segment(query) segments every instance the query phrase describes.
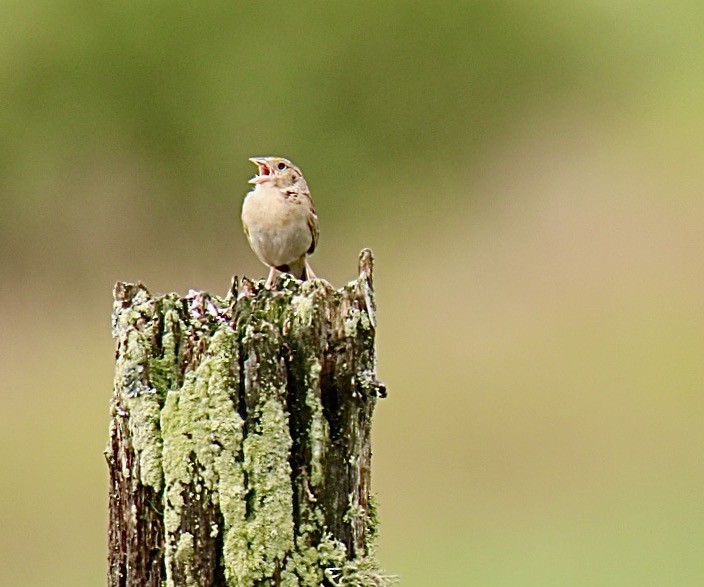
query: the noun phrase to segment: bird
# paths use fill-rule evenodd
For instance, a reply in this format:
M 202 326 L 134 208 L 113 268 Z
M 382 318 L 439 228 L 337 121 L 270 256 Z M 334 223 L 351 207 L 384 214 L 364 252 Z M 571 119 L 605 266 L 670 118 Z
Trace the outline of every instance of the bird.
M 271 269 L 264 288 L 273 289 L 279 272 L 284 272 L 304 281 L 316 278 L 306 258 L 316 250 L 319 237 L 319 222 L 307 183 L 300 169 L 284 157 L 262 156 L 248 159 L 258 167 L 258 173 L 248 181 L 255 186 L 245 197 L 242 206 L 242 222 L 245 234 L 252 249 L 259 259 Z

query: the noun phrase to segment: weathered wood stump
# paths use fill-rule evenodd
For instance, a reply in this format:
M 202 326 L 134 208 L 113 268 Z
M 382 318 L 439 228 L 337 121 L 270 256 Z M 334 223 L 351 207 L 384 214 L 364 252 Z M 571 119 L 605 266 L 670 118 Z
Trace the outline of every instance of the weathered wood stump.
M 375 333 L 376 328 L 371 251 L 361 251 L 359 278 L 338 291 L 322 280 L 301 283 L 285 275 L 277 291 L 264 290 L 262 282 L 236 281 L 225 299 L 196 291 L 182 298 L 177 295 L 152 296 L 142 284 L 116 283 L 112 331 L 117 345 L 109 443 L 106 453 L 110 472 L 108 585 L 112 587 L 213 586 L 378 586 L 393 581 L 379 571 L 373 551 L 377 522 L 370 487 L 370 433 L 373 408 L 386 389 L 376 380 Z

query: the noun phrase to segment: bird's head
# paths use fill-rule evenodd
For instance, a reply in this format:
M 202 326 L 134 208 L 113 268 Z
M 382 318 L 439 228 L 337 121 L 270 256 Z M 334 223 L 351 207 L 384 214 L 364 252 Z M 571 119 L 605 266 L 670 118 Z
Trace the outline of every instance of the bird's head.
M 262 184 L 268 182 L 279 188 L 287 188 L 292 186 L 300 181 L 305 181 L 299 168 L 285 158 L 268 156 L 266 157 L 253 157 L 248 159 L 258 167 L 258 173 L 248 181 L 253 184 Z

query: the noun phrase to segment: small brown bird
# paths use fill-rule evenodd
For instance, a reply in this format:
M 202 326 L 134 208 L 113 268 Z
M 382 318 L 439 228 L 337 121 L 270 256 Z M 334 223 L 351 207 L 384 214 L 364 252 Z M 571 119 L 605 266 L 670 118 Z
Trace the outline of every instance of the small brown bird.
M 258 174 L 248 181 L 255 186 L 245 197 L 242 209 L 242 219 L 244 230 L 251 247 L 260 260 L 271 269 L 265 287 L 271 289 L 275 284 L 277 271 L 289 273 L 298 279 L 307 280 L 316 278 L 307 260 L 307 256 L 313 253 L 317 245 L 319 234 L 319 224 L 308 186 L 299 168 L 286 159 L 279 157 L 254 157 L 249 160 L 258 166 Z

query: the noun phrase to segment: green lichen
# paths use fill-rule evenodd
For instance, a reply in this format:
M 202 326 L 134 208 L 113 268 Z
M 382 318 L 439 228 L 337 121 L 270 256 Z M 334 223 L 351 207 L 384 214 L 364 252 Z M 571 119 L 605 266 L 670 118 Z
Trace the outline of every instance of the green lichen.
M 162 465 L 161 461 L 162 453 L 162 444 L 159 432 L 160 406 L 154 394 L 138 396 L 127 400 L 127 404 L 130 415 L 129 422 L 129 428 L 132 439 L 133 448 L 138 456 L 140 481 L 143 485 L 153 487 L 157 492 L 161 489 L 163 481 Z
M 183 565 L 188 564 L 192 559 L 195 551 L 194 544 L 194 538 L 192 534 L 188 532 L 183 532 L 180 537 L 175 553 L 175 560 Z
M 164 515 L 166 535 L 166 551 L 167 585 L 173 585 L 173 578 L 169 570 L 177 548 L 176 539 L 180 526 L 185 491 L 192 487 L 195 492 L 207 489 L 214 504 L 218 504 L 223 515 L 226 546 L 233 547 L 232 529 L 241 526 L 245 516 L 245 500 L 244 475 L 241 464 L 242 436 L 243 422 L 236 409 L 231 396 L 232 390 L 238 387 L 233 367 L 236 363 L 236 339 L 234 331 L 228 325 L 221 325 L 212 336 L 210 344 L 197 368 L 186 375 L 183 386 L 178 390 L 169 390 L 161 415 L 161 429 L 164 442 L 163 463 L 165 481 L 164 504 Z
M 324 534 L 316 546 L 298 547 L 291 556 L 282 577 L 282 587 L 291 587 L 295 586 L 312 587 L 322 585 L 324 580 L 336 587 L 387 587 L 397 582 L 397 577 L 384 574 L 380 569 L 374 557 L 370 553 L 348 560 L 345 545 L 328 534 Z
M 376 561 L 371 556 L 365 556 L 351 560 L 344 559 L 339 566 L 332 566 L 327 568 L 325 572 L 326 577 L 334 587 L 387 587 L 398 582 L 398 577 L 386 574 L 381 571 Z
M 344 515 L 343 519 L 347 522 L 350 522 L 354 520 L 363 518 L 366 514 L 365 509 L 358 503 L 357 496 L 352 494 L 348 496 L 349 501 L 348 504 L 348 508 Z
M 311 418 L 309 426 L 309 440 L 311 453 L 310 464 L 310 482 L 313 487 L 321 486 L 323 479 L 323 460 L 326 448 L 329 443 L 329 426 L 323 415 L 323 408 L 320 396 L 320 375 L 322 368 L 318 359 L 313 359 L 307 370 L 307 386 L 305 398 L 305 402 L 311 413 Z
M 367 509 L 366 516 L 367 514 L 366 537 L 367 551 L 372 555 L 374 555 L 376 551 L 379 532 L 379 527 L 378 504 L 376 494 L 371 493 L 368 497 Z
M 162 301 L 164 306 L 163 329 L 161 340 L 162 351 L 160 355 L 153 355 L 149 357 L 149 376 L 151 384 L 158 392 L 162 401 L 168 391 L 177 386 L 179 374 L 178 365 L 178 346 L 177 333 L 184 327 L 177 312 L 173 307 L 173 301 Z
M 119 391 L 123 406 L 129 415 L 127 422 L 136 456 L 138 460 L 140 483 L 160 491 L 163 479 L 161 465 L 162 444 L 159 432 L 160 403 L 155 389 L 144 382 L 147 378 L 148 352 L 150 348 L 148 335 L 132 326 L 142 315 L 140 310 L 146 310 L 142 304 L 133 308 L 115 312 L 115 329 L 120 337 L 119 342 L 121 349 L 116 362 L 115 371 L 115 388 Z
M 252 585 L 274 574 L 278 565 L 283 561 L 294 546 L 291 476 L 289 457 L 292 442 L 288 428 L 288 419 L 279 399 L 275 395 L 266 400 L 262 407 L 258 430 L 248 435 L 243 444 L 244 466 L 248 481 L 250 513 L 243 525 L 233 531 L 241 533 L 239 543 L 247 546 L 234 552 L 234 564 L 236 577 L 240 585 Z
M 198 584 L 193 571 L 195 552 L 194 536 L 189 532 L 185 532 L 180 535 L 174 554 L 174 561 L 179 565 L 181 577 L 178 585 L 184 585 L 185 581 L 185 587 L 196 587 Z
M 344 325 L 344 332 L 347 337 L 351 338 L 357 335 L 358 330 L 360 327 L 365 330 L 370 330 L 371 324 L 367 313 L 359 310 L 358 308 L 352 307 L 345 318 Z
M 315 312 L 315 303 L 311 297 L 303 295 L 294 295 L 291 300 L 291 308 L 293 313 L 298 319 L 301 324 L 305 326 L 311 326 Z
M 304 402 L 309 411 L 309 421 L 307 427 L 310 461 L 308 465 L 308 480 L 312 488 L 321 487 L 323 480 L 323 464 L 326 449 L 329 443 L 329 425 L 323 414 L 323 408 L 321 400 L 321 384 L 320 380 L 322 368 L 319 358 L 323 341 L 315 332 L 316 328 L 325 315 L 324 297 L 326 286 L 321 282 L 304 282 L 301 287 L 301 293 L 292 297 L 289 317 L 290 339 L 295 350 L 300 379 L 305 387 Z
M 371 499 L 366 512 L 353 492 L 343 521 L 356 524 L 354 532 L 366 532 L 356 557 L 350 560 L 347 547 L 328 532 L 324 490 L 337 482 L 324 476 L 336 451 L 330 449 L 330 426 L 321 399 L 321 366 L 329 339 L 356 338 L 373 327 L 363 302 L 360 310 L 357 283 L 336 292 L 320 280 L 302 283 L 284 275 L 277 292 L 263 291 L 261 284 L 252 284 L 253 295 L 238 300 L 236 309 L 223 318 L 228 300 L 206 298 L 207 307 L 186 304 L 174 294 L 154 300 L 145 290 L 136 293 L 129 308 L 116 304 L 116 330 L 122 337 L 116 372 L 116 387 L 129 414 L 129 429 L 139 462 L 140 482 L 163 492 L 165 587 L 198 584 L 197 557 L 202 544 L 221 535 L 222 552 L 218 557 L 229 587 L 256 587 L 270 583 L 275 576 L 282 587 L 386 587 L 396 580 L 380 572 L 373 553 L 377 530 L 375 503 Z M 349 375 L 356 390 L 375 387 L 375 371 L 351 352 L 339 362 L 341 372 Z M 223 525 L 209 521 L 207 527 L 184 526 L 185 504 L 191 521 L 192 507 L 200 502 L 219 509 Z M 294 408 L 292 426 L 307 436 L 299 439 L 307 460 L 298 471 L 291 470 L 293 444 L 287 411 Z M 353 454 L 339 465 L 344 468 L 358 466 Z M 357 423 L 351 422 L 346 433 L 356 438 Z M 341 333 L 334 313 L 344 312 Z M 292 402 L 291 384 L 302 394 Z M 246 424 L 237 409 L 246 404 Z M 294 525 L 294 489 L 298 506 Z
M 376 537 L 377 533 L 376 503 L 372 500 L 369 505 L 370 511 L 366 513 L 369 524 L 368 532 L 369 541 L 365 552 L 351 560 L 347 556 L 347 550 L 344 544 L 327 533 L 319 534 L 319 529 L 324 527 L 322 513 L 315 505 L 307 512 L 315 519 L 308 523 L 303 523 L 299 526 L 295 539 L 295 550 L 290 554 L 282 575 L 281 587 L 314 587 L 322 585 L 324 580 L 336 587 L 387 587 L 397 582 L 398 578 L 382 572 L 375 558 Z

